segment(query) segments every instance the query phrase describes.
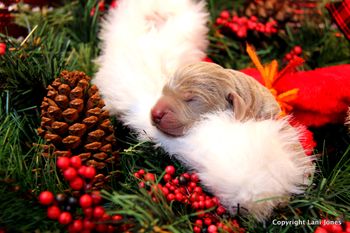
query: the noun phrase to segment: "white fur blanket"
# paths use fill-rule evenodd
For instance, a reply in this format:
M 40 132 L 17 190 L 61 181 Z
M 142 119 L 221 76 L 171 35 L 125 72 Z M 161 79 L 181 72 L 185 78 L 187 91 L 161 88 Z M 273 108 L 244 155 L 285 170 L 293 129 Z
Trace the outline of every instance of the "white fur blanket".
M 298 141 L 298 133 L 296 129 L 283 130 L 289 124 L 285 119 L 243 123 L 235 121 L 229 112 L 220 112 L 208 114 L 183 137 L 173 138 L 164 135 L 151 125 L 150 110 L 160 96 L 163 85 L 176 69 L 184 65 L 199 61 L 204 57 L 207 44 L 207 25 L 208 15 L 204 1 L 180 0 L 121 0 L 117 9 L 111 11 L 105 21 L 101 35 L 102 54 L 98 60 L 100 67 L 92 82 L 98 86 L 106 104 L 106 108 L 139 134 L 142 140 L 153 140 L 191 169 L 196 170 L 204 186 L 218 197 L 233 214 L 238 203 L 260 220 L 267 218 L 274 207 L 292 195 L 304 191 L 300 185 L 308 183 L 307 175 L 312 171 L 310 159 L 300 150 L 296 150 L 294 146 Z

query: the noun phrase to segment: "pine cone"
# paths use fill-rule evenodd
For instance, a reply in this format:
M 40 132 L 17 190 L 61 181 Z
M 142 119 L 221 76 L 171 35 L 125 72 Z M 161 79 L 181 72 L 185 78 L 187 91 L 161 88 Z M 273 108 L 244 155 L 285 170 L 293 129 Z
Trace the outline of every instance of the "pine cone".
M 280 23 L 284 24 L 288 24 L 292 26 L 298 25 L 306 19 L 305 15 L 308 15 L 307 19 L 311 18 L 309 16 L 315 15 L 315 14 L 319 16 L 319 12 L 317 12 L 316 1 L 303 1 L 281 0 L 268 0 L 264 1 L 260 0 L 251 0 L 246 2 L 244 10 L 244 14 L 249 17 L 254 15 L 259 18 L 267 21 L 271 19 L 277 20 Z
M 55 156 L 65 156 L 78 155 L 84 162 L 87 166 L 92 165 L 97 169 L 98 173 L 95 178 L 94 187 L 100 187 L 111 176 L 108 172 L 112 164 L 116 165 L 119 155 L 117 149 L 113 126 L 110 121 L 108 111 L 103 109 L 104 103 L 99 94 L 96 86 L 90 84 L 90 78 L 82 72 L 76 71 L 71 72 L 63 71 L 47 88 L 47 95 L 43 100 L 41 107 L 41 127 L 37 130 L 39 135 L 44 138 L 49 145 L 44 146 L 44 156 L 48 156 L 52 154 Z

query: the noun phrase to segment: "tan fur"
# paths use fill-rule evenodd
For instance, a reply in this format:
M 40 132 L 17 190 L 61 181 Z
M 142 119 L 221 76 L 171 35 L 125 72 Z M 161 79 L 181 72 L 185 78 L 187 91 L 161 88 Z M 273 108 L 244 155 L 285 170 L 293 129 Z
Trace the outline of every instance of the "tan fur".
M 253 118 L 259 120 L 273 118 L 280 113 L 280 109 L 278 103 L 268 89 L 251 77 L 240 72 L 229 69 L 225 69 L 217 64 L 204 62 L 199 62 L 179 69 L 175 74 L 163 88 L 163 95 L 158 102 L 162 104 L 162 108 L 168 113 L 163 118 L 164 124 L 162 121 L 163 127 L 157 127 L 164 132 L 174 136 L 180 136 L 184 134 L 187 129 L 205 113 L 229 109 L 232 108 L 237 119 L 243 121 Z M 174 133 L 170 132 L 173 128 L 178 128 Z M 156 127 L 161 125 L 155 123 Z M 157 103 L 154 108 L 157 109 Z

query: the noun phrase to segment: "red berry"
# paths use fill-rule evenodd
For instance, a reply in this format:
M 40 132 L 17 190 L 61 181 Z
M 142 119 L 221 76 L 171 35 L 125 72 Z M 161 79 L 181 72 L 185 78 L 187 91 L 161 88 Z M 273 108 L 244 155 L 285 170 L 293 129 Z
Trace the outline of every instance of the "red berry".
M 144 173 L 146 173 L 144 169 L 141 169 L 137 172 L 142 176 L 146 174 Z
M 71 167 L 72 166 L 76 168 L 80 168 L 82 164 L 81 158 L 78 156 L 74 156 L 70 158 Z
M 90 166 L 86 168 L 84 173 L 83 175 L 85 178 L 92 179 L 95 177 L 96 173 L 96 169 L 93 167 Z
M 98 232 L 105 233 L 107 230 L 107 225 L 103 224 L 97 224 L 95 228 L 96 231 Z
M 199 195 L 198 198 L 199 201 L 205 201 L 205 199 L 206 199 L 204 195 Z
M 116 0 L 113 0 L 110 5 L 111 8 L 116 8 L 118 4 Z
M 204 209 L 205 207 L 205 203 L 206 202 L 202 201 L 197 202 L 199 203 L 199 207 L 200 209 Z
M 230 25 L 230 29 L 234 32 L 237 32 L 239 30 L 239 26 L 237 24 L 233 23 L 234 24 Z
M 176 178 L 172 180 L 172 182 L 174 185 L 178 185 L 179 184 L 179 180 Z
M 175 167 L 171 165 L 170 165 L 165 168 L 165 172 L 168 174 L 173 175 L 175 174 Z
M 245 38 L 247 36 L 247 32 L 246 28 L 242 28 L 237 31 L 237 36 L 240 38 Z
M 105 6 L 104 1 L 100 1 L 98 5 L 100 13 L 101 11 L 102 13 L 105 9 Z
M 42 192 L 41 192 L 39 196 L 39 200 L 40 204 L 45 205 L 50 205 L 54 200 L 54 196 L 52 192 L 48 191 L 44 191 Z
M 216 233 L 217 231 L 217 227 L 215 225 L 212 225 L 208 226 L 208 230 L 207 228 L 208 233 Z
M 155 175 L 151 173 L 147 173 L 147 175 L 146 173 L 144 177 L 145 181 L 150 181 L 154 182 L 155 180 Z
M 218 25 L 222 25 L 227 21 L 221 18 L 217 18 L 216 20 L 216 24 Z
M 84 182 L 82 178 L 78 177 L 77 177 L 71 181 L 70 182 L 70 187 L 74 190 L 81 190 L 83 188 L 84 184 Z
M 101 221 L 107 221 L 111 220 L 111 216 L 108 214 L 106 213 L 105 212 L 101 218 Z
M 270 27 L 265 27 L 265 33 L 267 34 L 271 34 L 272 32 L 272 28 Z
M 258 21 L 258 18 L 255 16 L 251 16 L 250 19 L 251 21 L 256 22 Z
M 47 210 L 47 215 L 49 219 L 56 220 L 58 219 L 61 213 L 60 209 L 58 208 L 60 207 L 54 206 L 50 206 Z
M 167 195 L 167 199 L 169 202 L 174 200 L 175 199 L 175 195 L 171 193 Z
M 93 198 L 88 194 L 85 194 L 81 196 L 79 200 L 80 205 L 82 208 L 86 208 L 91 207 L 93 202 Z
M 167 187 L 163 187 L 162 189 L 163 195 L 167 196 L 169 193 L 169 191 Z
M 200 194 L 203 192 L 202 188 L 198 186 L 194 188 L 193 191 L 194 192 Z
M 195 182 L 195 183 L 199 182 L 199 178 L 197 174 L 193 173 L 195 174 L 191 174 L 191 181 Z
M 78 170 L 78 174 L 84 177 L 84 175 L 86 171 L 87 166 L 81 166 Z
M 114 215 L 113 217 L 112 215 L 112 220 L 115 221 L 119 221 L 123 219 L 122 215 Z
M 91 196 L 93 200 L 93 204 L 97 205 L 98 204 L 102 201 L 102 198 L 99 191 L 93 191 L 91 194 Z
M 293 51 L 296 53 L 294 54 L 300 55 L 302 52 L 302 48 L 299 46 L 294 46 Z
M 65 171 L 64 169 L 63 175 L 65 179 L 69 181 L 72 180 L 77 177 L 78 174 L 75 168 L 71 167 L 67 168 Z
M 285 59 L 288 61 L 292 59 L 292 54 L 289 53 L 285 55 Z
M 197 184 L 195 182 L 191 182 L 187 185 L 193 189 L 197 187 Z
M 139 173 L 137 172 L 134 173 L 134 177 L 135 177 L 139 179 L 141 179 L 141 177 Z
M 93 214 L 93 216 L 95 219 L 99 219 L 100 218 L 104 215 L 105 211 L 103 207 L 101 206 L 96 206 L 94 209 Z
M 184 198 L 184 196 L 180 193 L 176 193 L 175 198 L 177 201 L 182 201 Z
M 144 188 L 145 187 L 145 183 L 144 182 L 140 182 L 139 185 L 140 188 Z
M 333 224 L 329 223 L 329 224 L 324 226 L 325 229 L 330 232 L 334 233 L 338 233 L 342 232 L 342 226 L 339 224 Z
M 67 225 L 68 224 L 72 221 L 72 217 L 71 213 L 67 212 L 62 212 L 59 217 L 59 223 L 63 225 Z
M 205 218 L 204 220 L 204 224 L 208 226 L 212 224 L 212 220 L 209 218 Z
M 83 223 L 84 230 L 93 230 L 95 227 L 95 225 L 92 221 L 85 219 L 84 218 Z
M 108 225 L 107 228 L 107 233 L 112 233 L 116 232 L 116 230 L 114 226 L 110 225 Z
M 67 157 L 59 157 L 57 160 L 57 164 L 56 162 L 57 167 L 63 170 L 67 169 L 68 167 L 69 169 L 70 163 L 70 159 Z
M 214 207 L 214 205 L 215 205 L 213 201 L 209 199 L 210 200 L 205 200 L 205 207 L 208 209 Z
M 191 176 L 190 175 L 189 173 L 185 173 L 181 175 L 186 179 L 189 180 Z
M 293 55 L 292 58 L 292 60 L 299 58 L 297 55 Z
M 91 207 L 87 207 L 89 208 L 83 208 L 83 212 L 86 218 L 91 218 L 93 214 L 93 208 Z
M 223 206 L 219 206 L 216 211 L 217 214 L 221 216 L 222 215 L 226 212 L 225 208 Z
M 204 222 L 200 219 L 198 219 L 195 221 L 195 225 L 201 227 L 202 227 L 203 223 Z
M 349 222 L 345 222 L 345 232 L 350 233 L 350 222 L 348 221 Z
M 206 57 L 202 59 L 202 61 L 207 62 L 213 63 L 213 61 L 210 57 Z
M 200 227 L 196 226 L 193 227 L 193 232 L 196 233 L 201 233 L 202 232 Z
M 219 205 L 219 199 L 216 197 L 212 197 L 212 201 L 216 204 L 214 205 Z
M 228 19 L 230 16 L 230 15 L 229 11 L 225 10 L 220 13 L 220 18 L 224 19 Z
M 192 208 L 195 209 L 199 209 L 199 203 L 196 201 L 195 200 L 192 204 Z
M 172 179 L 170 174 L 166 174 L 163 176 L 163 180 L 166 182 L 168 182 Z
M 70 225 L 72 230 L 76 232 L 81 232 L 83 229 L 83 221 L 79 219 L 76 220 L 75 219 L 71 225 Z
M 317 227 L 314 232 L 315 233 L 328 233 L 328 231 L 322 227 Z
M 4 55 L 6 52 L 6 44 L 4 43 L 0 43 L 0 55 Z

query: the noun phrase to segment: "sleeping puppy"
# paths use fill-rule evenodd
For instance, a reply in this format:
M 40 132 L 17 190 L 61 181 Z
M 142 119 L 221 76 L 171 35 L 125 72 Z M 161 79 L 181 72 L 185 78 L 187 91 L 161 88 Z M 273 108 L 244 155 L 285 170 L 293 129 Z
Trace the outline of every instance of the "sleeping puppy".
M 235 119 L 241 121 L 245 121 L 249 119 L 262 120 L 275 118 L 280 112 L 280 107 L 270 91 L 251 77 L 240 72 L 229 69 L 225 69 L 217 64 L 205 62 L 200 62 L 183 67 L 177 70 L 173 77 L 167 82 L 162 91 L 162 95 L 151 110 L 151 123 L 164 133 L 170 136 L 183 136 L 186 132 L 195 122 L 199 120 L 204 113 L 220 111 L 228 109 L 233 109 Z
M 154 138 L 163 148 L 189 168 L 196 171 L 203 187 L 220 199 L 220 203 L 232 214 L 242 213 L 250 213 L 259 221 L 266 220 L 271 214 L 274 208 L 287 203 L 292 194 L 301 194 L 311 182 L 310 178 L 314 171 L 312 162 L 313 158 L 306 156 L 300 142 L 300 136 L 301 128 L 295 128 L 290 125 L 287 117 L 278 117 L 281 109 L 271 92 L 251 77 L 237 71 L 227 69 L 212 63 L 200 62 L 178 69 L 163 88 L 162 95 L 151 110 L 151 121 L 158 131 Z

